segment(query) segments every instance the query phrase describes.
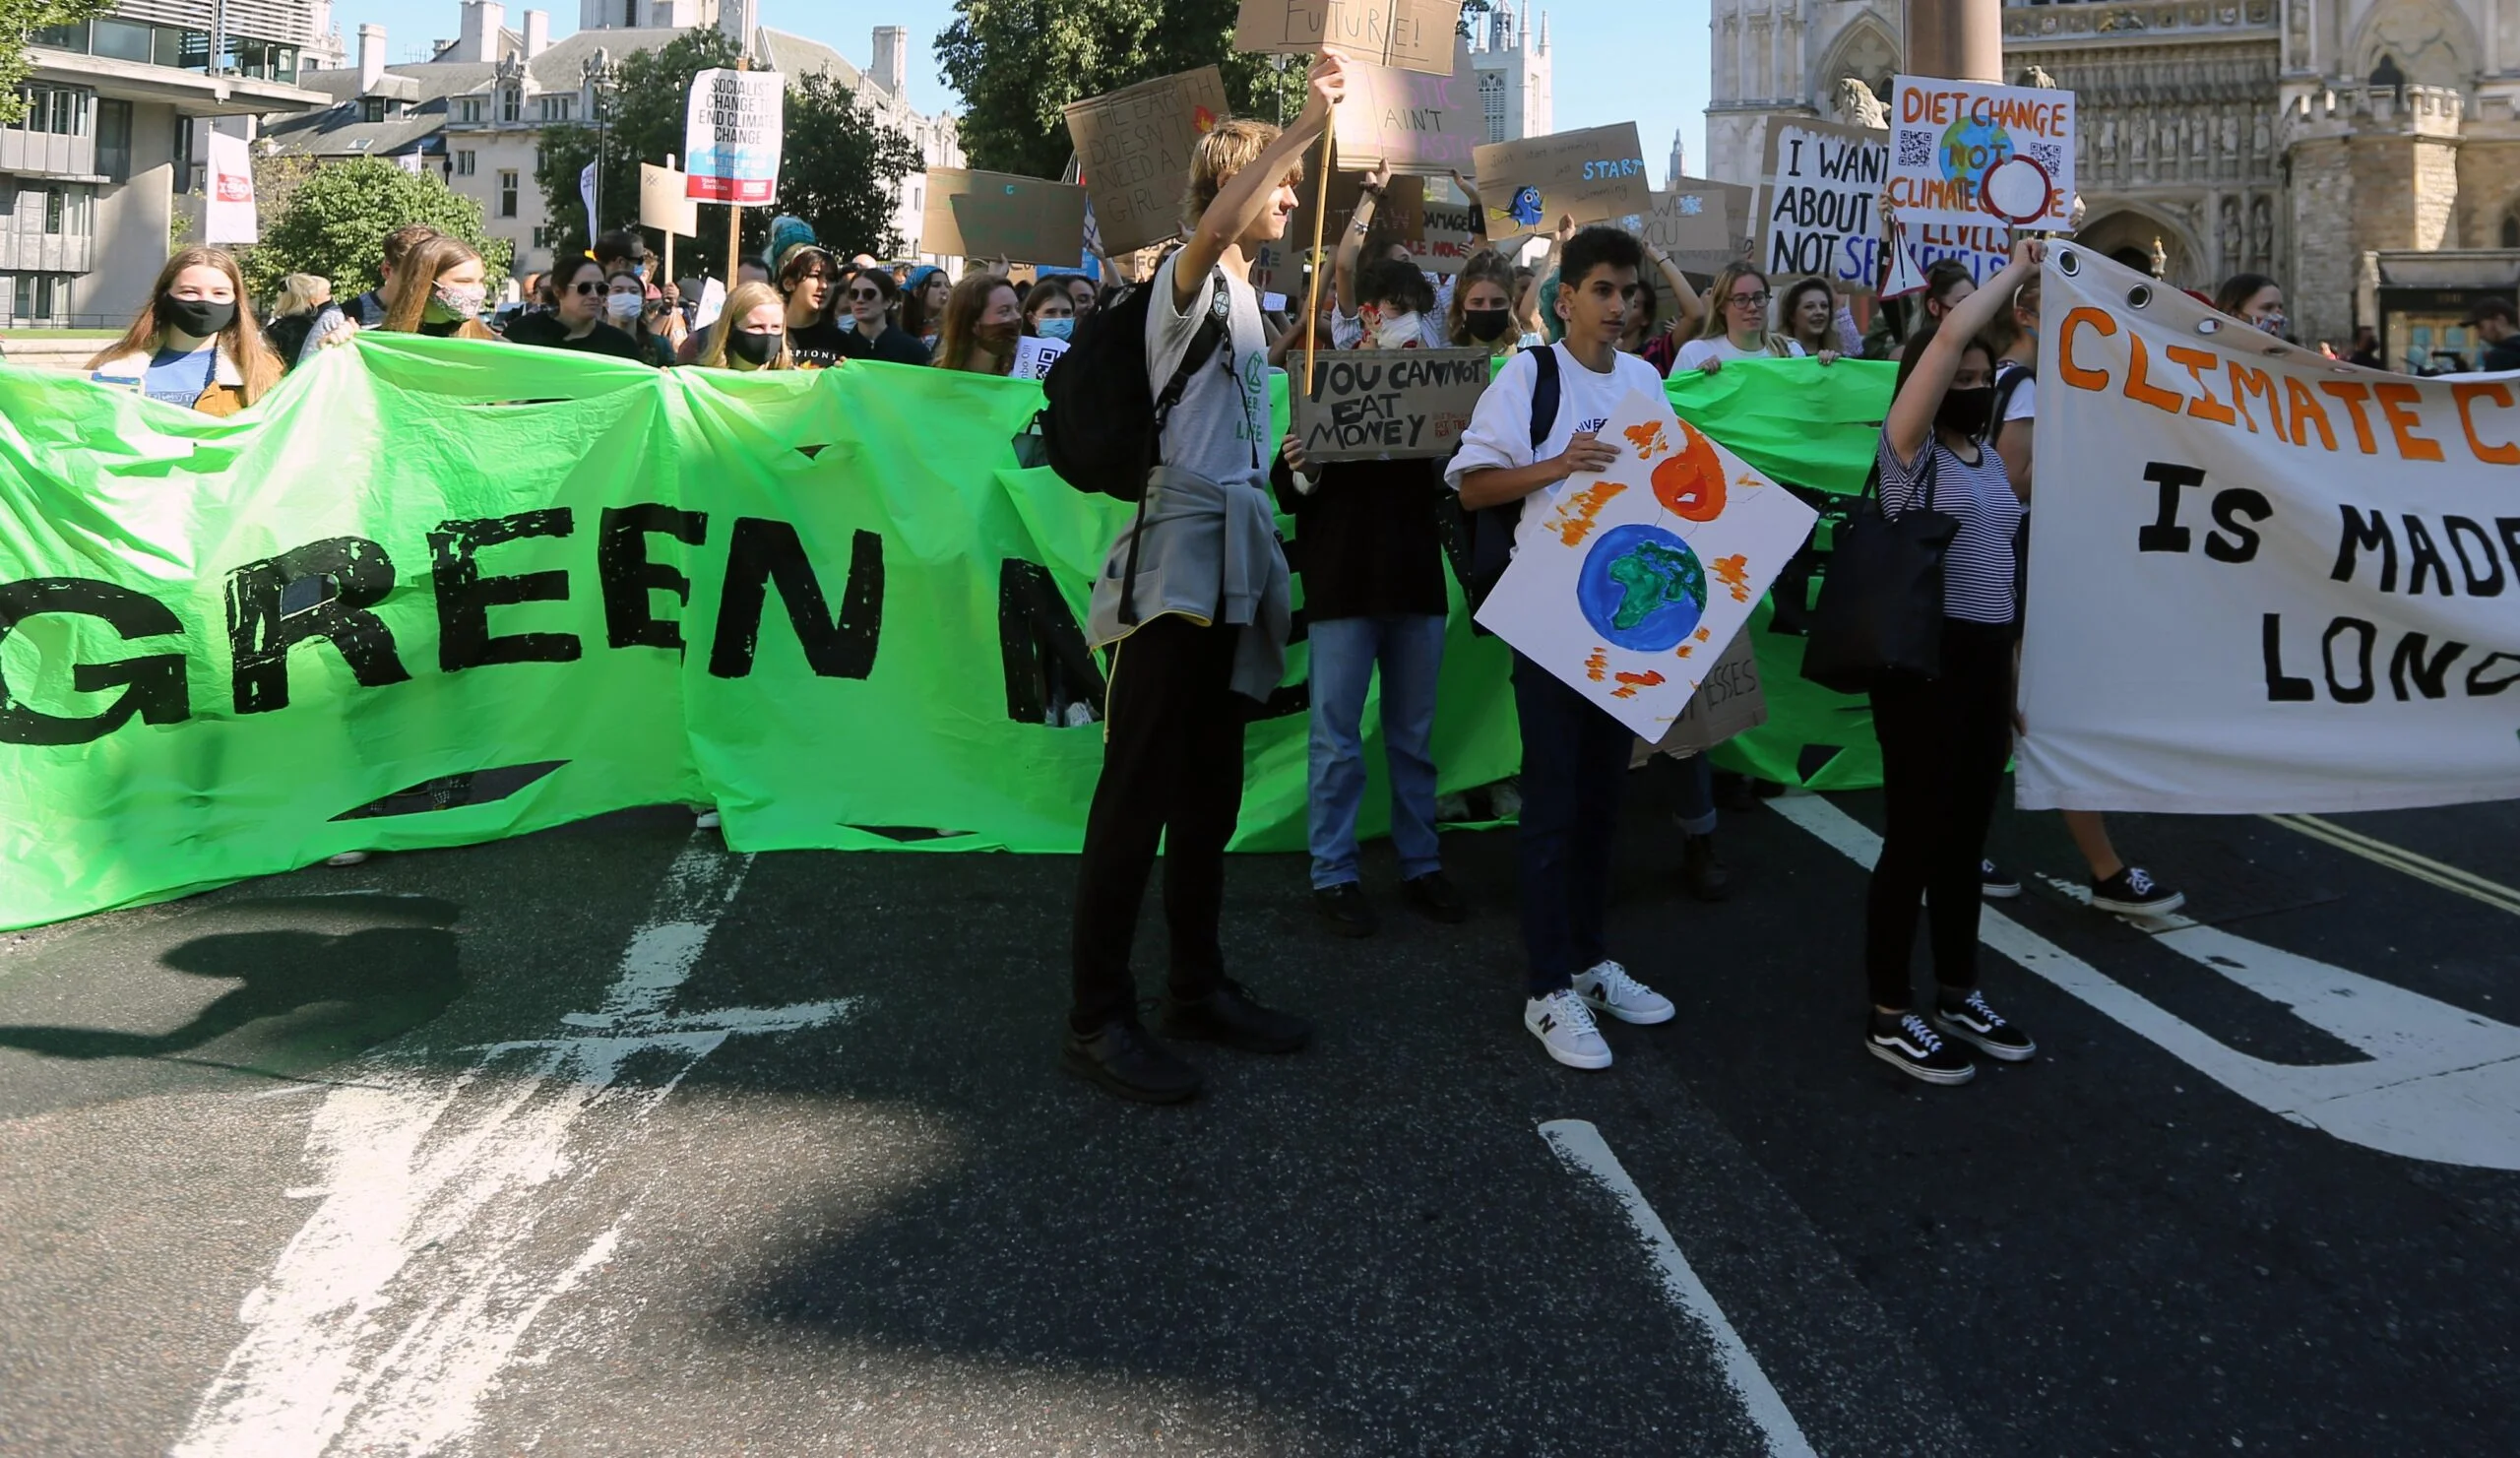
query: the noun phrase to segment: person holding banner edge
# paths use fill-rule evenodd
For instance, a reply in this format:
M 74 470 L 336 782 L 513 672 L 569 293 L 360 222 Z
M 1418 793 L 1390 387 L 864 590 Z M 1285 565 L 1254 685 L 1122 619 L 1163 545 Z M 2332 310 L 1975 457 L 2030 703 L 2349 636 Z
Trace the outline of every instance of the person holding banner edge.
M 1112 651 L 1105 706 L 1105 755 L 1087 819 L 1072 933 L 1072 992 L 1060 1066 L 1121 1097 L 1151 1103 L 1180 1103 L 1199 1092 L 1199 1071 L 1140 1027 L 1131 953 L 1138 914 L 1160 842 L 1165 850 L 1169 967 L 1157 1029 L 1165 1038 L 1218 1043 L 1250 1052 L 1292 1053 L 1310 1041 L 1308 1021 L 1265 1007 L 1226 974 L 1220 933 L 1226 850 L 1240 810 L 1246 722 L 1279 685 L 1291 624 L 1289 576 L 1267 488 L 1270 424 L 1266 336 L 1257 293 L 1248 283 L 1251 250 L 1284 237 L 1307 153 L 1324 134 L 1348 85 L 1342 61 L 1328 54 L 1312 61 L 1303 112 L 1287 131 L 1243 119 L 1222 123 L 1198 140 L 1182 209 L 1189 235 L 1147 285 L 1144 350 L 1150 400 L 1163 396 L 1196 345 L 1209 345 L 1211 360 L 1192 369 L 1154 445 L 1158 455 L 1137 522 L 1115 541 L 1091 595 L 1089 640 Z M 1091 337 L 1060 367 L 1076 367 Z
M 2018 546 L 2024 512 L 1995 448 L 1984 442 L 1992 425 L 1994 351 L 1980 335 L 2020 285 L 2037 277 L 2045 244 L 2022 238 L 2006 270 L 1907 342 L 1877 454 L 1882 512 L 1893 517 L 1912 508 L 1940 512 L 1960 522 L 1941 562 L 1943 603 L 1939 673 L 1930 678 L 1903 674 L 1870 693 L 1882 760 L 1886 827 L 1867 894 L 1864 959 L 1870 1005 L 1866 1050 L 1921 1081 L 1945 1086 L 1968 1082 L 1977 1068 L 1945 1036 L 2002 1061 L 2025 1061 L 2037 1051 L 2033 1040 L 1991 1009 L 1978 987 L 1977 956 L 1984 845 L 2012 743 L 2016 640 L 2020 623 Z M 1911 961 L 1921 898 L 1925 902 L 1936 997 L 1926 1017 L 1915 1012 Z
M 1606 1068 L 1613 1055 L 1593 1018 L 1596 1010 L 1631 1024 L 1660 1024 L 1675 1016 L 1671 1002 L 1633 979 L 1606 948 L 1611 845 L 1633 741 L 1629 729 L 1534 661 L 1516 652 L 1511 676 L 1524 748 L 1519 838 L 1522 932 L 1528 960 L 1524 1026 L 1554 1061 L 1579 1069 Z M 1645 259 L 1639 239 L 1615 227 L 1596 224 L 1573 234 L 1560 252 L 1560 279 L 1551 306 L 1564 328 L 1559 343 L 1515 355 L 1486 390 L 1446 473 L 1465 512 L 1513 507 L 1515 545 L 1545 528 L 1546 508 L 1577 472 L 1601 472 L 1618 456 L 1596 432 L 1631 394 L 1659 392 L 1661 379 L 1644 359 L 1619 349 Z

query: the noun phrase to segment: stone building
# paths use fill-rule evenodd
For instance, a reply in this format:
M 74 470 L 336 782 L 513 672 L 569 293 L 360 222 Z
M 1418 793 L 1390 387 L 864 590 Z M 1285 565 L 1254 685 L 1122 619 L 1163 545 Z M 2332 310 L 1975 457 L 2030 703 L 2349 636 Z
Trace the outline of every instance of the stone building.
M 871 67 L 863 71 L 824 43 L 755 25 L 752 0 L 585 0 L 579 32 L 554 41 L 546 12 L 526 9 L 511 28 L 503 4 L 463 0 L 458 37 L 436 44 L 428 61 L 388 66 L 383 27 L 361 25 L 351 67 L 304 74 L 301 85 L 327 94 L 333 104 L 302 116 L 272 122 L 265 130 L 280 151 L 330 159 L 371 156 L 437 170 L 453 189 L 481 204 L 488 232 L 513 243 L 516 274 L 548 270 L 555 238 L 570 230 L 548 219 L 536 168 L 541 134 L 549 125 L 593 124 L 598 52 L 610 59 L 662 46 L 691 29 L 715 26 L 745 41 L 756 65 L 789 77 L 825 72 L 917 147 L 927 166 L 958 166 L 963 159 L 953 117 L 921 115 L 909 106 L 906 95 L 907 32 L 897 26 L 874 29 Z M 914 253 L 924 208 L 922 173 L 898 178 L 895 226 Z M 624 222 L 636 213 L 626 200 L 604 202 L 606 223 Z
M 2349 340 L 2358 324 L 2380 328 L 2393 365 L 2448 363 L 2433 352 L 2474 350 L 2456 323 L 2472 298 L 2520 286 L 2520 0 L 2116 0 L 2051 4 L 2008 0 L 2001 10 L 2007 76 L 2018 83 L 2038 72 L 2077 94 L 2079 186 L 2088 209 L 2082 241 L 2202 291 L 2236 272 L 2264 272 L 2285 285 L 2296 334 L 2305 340 Z M 1899 55 L 1899 7 L 1880 0 L 1714 0 L 1708 167 L 1716 179 L 1754 182 L 1769 115 L 1836 116 L 1839 79 L 1860 79 L 1886 99 Z
M 1547 15 L 1544 12 L 1536 32 L 1532 27 L 1528 0 L 1518 8 L 1510 3 L 1499 3 L 1482 21 L 1474 17 L 1471 54 L 1478 80 L 1487 142 L 1503 142 L 1553 133 L 1553 82 Z

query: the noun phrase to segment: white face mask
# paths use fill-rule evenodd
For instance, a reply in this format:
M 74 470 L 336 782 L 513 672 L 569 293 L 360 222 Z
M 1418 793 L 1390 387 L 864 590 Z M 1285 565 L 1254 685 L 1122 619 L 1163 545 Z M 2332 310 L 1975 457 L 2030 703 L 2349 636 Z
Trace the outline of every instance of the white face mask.
M 1422 348 L 1423 344 L 1422 316 L 1415 311 L 1382 314 L 1376 322 L 1370 344 L 1375 349 Z
M 644 307 L 644 300 L 640 295 L 625 293 L 614 293 L 606 296 L 605 304 L 606 312 L 616 324 L 625 324 L 634 321 L 639 317 Z

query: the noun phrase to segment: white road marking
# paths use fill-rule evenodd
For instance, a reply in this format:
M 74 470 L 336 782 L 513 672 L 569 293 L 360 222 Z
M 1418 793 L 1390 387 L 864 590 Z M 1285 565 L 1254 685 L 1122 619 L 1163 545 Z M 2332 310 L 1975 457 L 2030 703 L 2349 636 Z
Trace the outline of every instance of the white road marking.
M 371 1056 L 358 1066 L 356 1086 L 334 1087 L 314 1115 L 306 1152 L 316 1178 L 289 1195 L 321 1202 L 239 1313 L 248 1329 L 171 1450 L 175 1458 L 318 1458 L 325 1453 L 462 1453 L 497 1381 L 545 1308 L 614 1259 L 627 1212 L 619 1210 L 591 1243 L 558 1249 L 537 1236 L 552 1213 L 588 1214 L 592 1176 L 699 1060 L 735 1035 L 818 1028 L 848 1015 L 847 999 L 782 1008 L 664 1013 L 740 886 L 751 857 L 725 855 L 713 837 L 695 837 L 669 868 L 648 920 L 633 935 L 599 1013 L 565 1015 L 556 1035 L 475 1047 L 471 1065 L 449 1073 Z M 616 1088 L 624 1067 L 641 1054 L 642 1082 Z
M 1987 907 L 1981 919 L 1981 941 L 2266 1110 L 2352 1143 L 2403 1157 L 2488 1169 L 2520 1170 L 2520 1029 L 2376 980 L 2177 917 L 2145 919 L 2139 923 L 2161 943 L 2364 1052 L 2366 1061 L 2303 1066 L 2275 1063 L 2237 1052 L 2052 943 Z M 1770 801 L 1777 811 L 1868 869 L 1879 853 L 1880 837 L 1819 796 L 1796 795 Z
M 1659 1215 L 1655 1212 L 1591 1122 L 1579 1120 L 1555 1120 L 1539 1125 L 1539 1132 L 1567 1166 L 1605 1186 L 1620 1204 L 1658 1270 L 1668 1299 L 1704 1332 L 1719 1353 L 1723 1375 L 1764 1437 L 1769 1452 L 1777 1458 L 1817 1458 L 1785 1402 L 1685 1258 Z

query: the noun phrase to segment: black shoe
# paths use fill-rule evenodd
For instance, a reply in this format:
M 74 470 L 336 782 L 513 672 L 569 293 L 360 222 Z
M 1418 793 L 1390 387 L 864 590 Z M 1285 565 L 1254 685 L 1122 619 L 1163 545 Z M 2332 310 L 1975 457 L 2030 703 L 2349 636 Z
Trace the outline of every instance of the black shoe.
M 1227 980 L 1211 994 L 1196 1001 L 1178 1001 L 1167 992 L 1163 1000 L 1157 1029 L 1166 1038 L 1214 1043 L 1245 1051 L 1268 1053 L 1290 1053 L 1303 1046 L 1309 1040 L 1313 1025 L 1301 1017 L 1268 1009 L 1250 998 L 1239 984 Z
M 1869 1052 L 1911 1076 L 1931 1084 L 1949 1086 L 1965 1083 L 1974 1077 L 1975 1065 L 1966 1055 L 1941 1038 L 1914 1013 L 1886 1014 L 1872 1013 L 1865 1043 Z
M 1756 809 L 1759 797 L 1748 777 L 1729 772 L 1719 771 L 1714 774 L 1714 798 L 1719 810 L 1741 813 Z
M 1363 893 L 1359 883 L 1353 881 L 1313 891 L 1315 908 L 1331 930 L 1341 935 L 1355 938 L 1371 937 L 1378 929 L 1378 918 Z
M 2022 884 L 2015 878 L 2003 871 L 1990 859 L 1981 859 L 1981 890 L 1983 896 L 1989 899 L 2004 900 L 2018 898 L 2022 893 Z
M 1447 924 L 1456 924 L 1466 921 L 1471 914 L 1468 904 L 1442 871 L 1436 870 L 1404 881 L 1402 889 L 1404 899 L 1416 910 L 1430 919 Z
M 1932 1021 L 1937 1029 L 1973 1046 L 1989 1056 L 2004 1061 L 2024 1061 L 2035 1055 L 2037 1046 L 2027 1035 L 1994 1012 L 1974 989 L 1956 1000 L 1947 992 L 1940 995 Z
M 1701 902 L 1719 902 L 1728 898 L 1730 886 L 1729 872 L 1715 854 L 1711 836 L 1684 835 L 1681 873 L 1682 882 L 1690 895 Z
M 1135 1021 L 1121 1017 L 1105 1024 L 1091 1036 L 1078 1035 L 1071 1029 L 1061 1050 L 1061 1067 L 1121 1097 L 1150 1104 L 1170 1104 L 1186 1101 L 1200 1092 L 1201 1073 L 1149 1036 Z
M 2160 884 L 2140 867 L 2125 866 L 2115 876 L 2092 883 L 2091 904 L 2096 910 L 2126 916 L 2166 916 L 2184 906 L 2185 894 Z

